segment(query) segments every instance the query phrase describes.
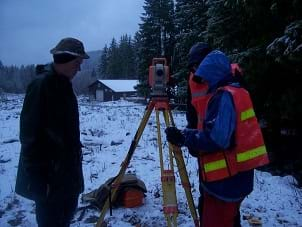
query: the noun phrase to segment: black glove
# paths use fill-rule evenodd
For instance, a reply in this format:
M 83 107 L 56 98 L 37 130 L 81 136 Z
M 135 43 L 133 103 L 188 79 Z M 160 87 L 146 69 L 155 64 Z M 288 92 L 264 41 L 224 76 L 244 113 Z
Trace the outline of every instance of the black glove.
M 188 150 L 190 154 L 194 157 L 198 157 L 199 156 L 199 152 L 193 149 L 188 147 Z
M 183 146 L 185 141 L 185 138 L 181 131 L 175 127 L 167 127 L 165 131 L 167 140 L 174 145 L 178 146 L 179 147 Z

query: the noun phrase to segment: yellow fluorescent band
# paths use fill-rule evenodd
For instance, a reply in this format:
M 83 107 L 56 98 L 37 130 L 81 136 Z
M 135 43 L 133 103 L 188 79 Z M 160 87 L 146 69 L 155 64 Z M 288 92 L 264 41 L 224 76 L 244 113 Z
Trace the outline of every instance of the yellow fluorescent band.
M 255 114 L 254 109 L 251 108 L 245 111 L 241 112 L 241 121 L 242 121 L 246 120 L 255 116 Z
M 242 153 L 237 154 L 237 162 L 243 162 L 257 157 L 266 153 L 266 148 L 265 146 L 262 146 L 258 147 L 254 149 L 249 150 Z
M 226 166 L 226 161 L 223 159 L 220 160 L 208 163 L 204 165 L 205 172 L 216 171 L 214 170 L 225 168 Z

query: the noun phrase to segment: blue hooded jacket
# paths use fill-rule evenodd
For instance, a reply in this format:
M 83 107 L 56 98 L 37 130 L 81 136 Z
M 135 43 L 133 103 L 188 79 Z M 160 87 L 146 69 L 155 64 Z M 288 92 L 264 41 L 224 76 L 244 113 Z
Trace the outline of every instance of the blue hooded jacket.
M 218 150 L 225 150 L 235 145 L 234 134 L 236 127 L 236 113 L 232 95 L 227 91 L 217 90 L 219 87 L 228 85 L 238 87 L 241 85 L 235 82 L 231 72 L 231 67 L 229 59 L 221 51 L 215 50 L 210 52 L 201 63 L 194 75 L 201 77 L 203 81 L 207 82 L 209 87 L 208 93 L 212 93 L 214 94 L 208 105 L 202 131 L 197 129 L 186 129 L 183 131 L 185 138 L 185 144 L 189 149 L 196 150 L 202 150 L 205 152 L 214 152 Z M 219 199 L 226 201 L 240 201 L 252 191 L 253 187 L 253 170 L 250 171 L 243 172 L 229 178 L 212 182 L 200 182 L 200 191 L 206 190 L 205 191 Z

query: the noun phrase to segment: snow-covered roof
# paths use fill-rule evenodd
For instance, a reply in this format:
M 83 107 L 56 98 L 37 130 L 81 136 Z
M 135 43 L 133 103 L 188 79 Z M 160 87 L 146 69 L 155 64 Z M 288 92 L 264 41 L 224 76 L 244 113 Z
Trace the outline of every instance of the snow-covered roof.
M 111 89 L 116 92 L 126 92 L 137 91 L 134 88 L 134 86 L 138 84 L 140 82 L 137 80 L 97 80 L 102 83 Z

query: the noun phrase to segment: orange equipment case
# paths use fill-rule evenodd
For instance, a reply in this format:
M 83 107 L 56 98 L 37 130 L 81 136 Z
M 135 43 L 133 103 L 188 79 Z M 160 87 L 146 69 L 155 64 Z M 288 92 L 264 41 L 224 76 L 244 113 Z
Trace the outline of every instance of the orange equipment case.
M 142 191 L 134 189 L 130 189 L 130 190 L 125 191 L 122 196 L 122 199 L 124 207 L 130 208 L 139 206 L 143 205 L 143 203 L 144 193 Z

